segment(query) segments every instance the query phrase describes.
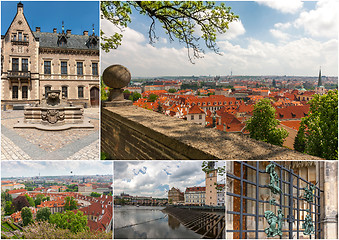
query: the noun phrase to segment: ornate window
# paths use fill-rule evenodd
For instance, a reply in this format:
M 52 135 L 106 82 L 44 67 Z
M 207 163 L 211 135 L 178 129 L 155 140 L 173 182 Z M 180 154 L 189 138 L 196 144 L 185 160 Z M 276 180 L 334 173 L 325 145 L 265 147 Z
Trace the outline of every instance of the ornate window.
M 18 32 L 18 41 L 22 41 L 22 32 Z
M 12 86 L 12 99 L 18 99 L 18 86 Z
M 44 74 L 51 74 L 51 61 L 44 61 Z
M 94 76 L 98 76 L 98 63 L 92 63 L 92 75 Z
M 28 97 L 28 86 L 22 86 L 22 99 L 27 99 Z
M 77 75 L 83 75 L 83 62 L 77 62 Z
M 23 71 L 27 72 L 28 70 L 28 59 L 22 59 L 22 71 Z
M 51 86 L 45 86 L 45 97 L 47 97 L 47 92 L 51 90 Z
M 62 97 L 67 98 L 68 98 L 68 87 L 66 86 L 62 86 Z
M 12 61 L 12 71 L 19 71 L 19 58 L 13 58 Z
M 83 86 L 79 86 L 78 89 L 78 98 L 83 98 L 84 96 Z
M 67 62 L 63 61 L 62 63 L 61 61 L 61 74 L 63 75 L 67 75 Z

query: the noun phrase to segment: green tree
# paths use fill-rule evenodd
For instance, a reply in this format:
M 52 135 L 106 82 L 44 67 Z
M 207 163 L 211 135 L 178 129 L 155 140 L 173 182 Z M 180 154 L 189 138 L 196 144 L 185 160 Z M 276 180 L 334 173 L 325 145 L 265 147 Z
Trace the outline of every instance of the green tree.
M 29 202 L 29 206 L 34 207 L 35 207 L 35 202 L 32 197 L 31 197 L 26 194 L 25 195 L 25 196 L 28 202 Z
M 26 190 L 29 191 L 33 191 L 33 188 L 31 187 L 26 187 Z
M 199 41 L 204 41 L 207 48 L 219 54 L 219 51 L 216 42 L 217 34 L 221 34 L 226 33 L 229 23 L 238 20 L 239 17 L 232 12 L 230 7 L 226 7 L 224 3 L 217 4 L 211 1 L 204 2 L 200 1 L 129 1 L 125 2 L 119 1 L 101 1 L 101 12 L 103 17 L 111 22 L 121 30 L 127 27 L 131 21 L 132 8 L 138 13 L 149 17 L 151 21 L 148 32 L 149 39 L 151 44 L 156 42 L 157 38 L 155 27 L 156 22 L 160 24 L 171 41 L 177 40 L 186 46 L 188 53 L 188 59 L 192 62 L 192 58 L 198 58 L 202 57 L 203 50 L 199 45 Z M 118 47 L 121 43 L 123 36 L 121 33 L 116 32 L 111 36 L 107 36 L 101 30 L 101 46 L 103 50 L 107 52 Z
M 107 96 L 106 88 L 108 88 L 107 84 L 106 86 L 102 79 L 102 76 L 101 78 L 101 82 L 100 86 L 101 90 L 101 100 L 104 101 L 108 99 L 108 94 Z
M 10 215 L 14 213 L 15 211 L 15 210 L 14 206 L 13 206 L 11 201 L 6 201 L 4 211 L 5 211 L 5 215 Z
M 295 150 L 303 153 L 304 151 L 305 153 L 306 141 L 305 133 L 305 129 L 304 118 L 301 122 L 298 132 L 294 140 L 294 148 Z
M 141 94 L 137 92 L 132 92 L 129 97 L 129 101 L 130 100 L 134 102 L 138 100 L 140 97 L 141 99 Z
M 174 93 L 178 90 L 174 89 L 169 89 L 168 92 L 170 93 Z
M 41 208 L 37 211 L 36 220 L 41 221 L 48 221 L 51 214 L 51 212 L 49 208 L 47 207 L 43 207 L 45 208 Z
M 1 192 L 1 197 L 2 201 L 11 201 L 11 203 L 13 199 L 11 195 L 7 192 Z
M 72 210 L 77 209 L 77 202 L 73 197 L 69 197 L 69 196 L 65 198 L 65 210 Z
M 333 91 L 329 91 L 326 95 L 314 95 L 314 98 L 310 102 L 310 110 L 309 115 L 302 120 L 301 125 L 299 129 L 298 135 L 302 135 L 302 140 L 304 140 L 305 148 L 306 153 L 326 159 L 338 159 L 338 91 L 337 90 Z M 304 133 L 301 132 L 303 129 Z
M 23 223 L 24 226 L 26 226 L 31 223 L 33 222 L 33 215 L 31 209 L 27 207 L 23 207 L 21 210 L 21 216 Z
M 246 122 L 246 127 L 250 133 L 250 137 L 259 140 L 276 145 L 281 146 L 283 145 L 284 139 L 288 136 L 288 132 L 282 128 L 278 128 L 279 122 L 275 117 L 275 109 L 271 105 L 271 99 L 261 99 L 254 107 L 253 114 L 251 118 Z
M 158 99 L 158 95 L 154 94 L 150 94 L 148 97 L 148 101 L 153 102 L 154 102 Z
M 36 195 L 36 197 L 34 201 L 35 202 L 35 206 L 37 206 L 41 204 L 42 200 L 44 197 L 44 195 L 43 194 L 40 194 Z
M 92 192 L 90 195 L 90 196 L 95 197 L 100 197 L 101 195 L 101 194 L 96 192 Z
M 50 215 L 50 223 L 56 224 L 59 227 L 64 229 L 68 229 L 75 233 L 83 231 L 88 229 L 87 224 L 87 217 L 83 215 L 83 212 L 79 211 L 75 214 L 75 213 L 71 211 L 67 211 L 64 213 L 57 213 Z
M 24 196 L 19 196 L 14 199 L 13 199 L 12 203 L 16 210 L 17 211 L 22 211 L 20 210 L 24 207 L 29 207 L 29 203 L 26 197 Z

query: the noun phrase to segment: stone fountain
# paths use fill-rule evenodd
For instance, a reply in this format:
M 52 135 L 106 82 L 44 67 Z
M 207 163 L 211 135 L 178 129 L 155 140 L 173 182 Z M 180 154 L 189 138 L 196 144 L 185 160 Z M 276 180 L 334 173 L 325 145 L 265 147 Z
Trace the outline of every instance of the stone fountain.
M 72 128 L 94 128 L 89 119 L 84 117 L 83 112 L 83 106 L 79 105 L 74 105 L 70 102 L 68 102 L 60 97 L 61 91 L 59 90 L 51 90 L 47 92 L 45 98 L 41 102 L 41 104 L 36 104 L 35 106 L 25 107 L 24 114 L 24 120 L 19 120 L 17 124 L 14 125 L 14 128 L 34 128 L 42 130 L 64 130 Z

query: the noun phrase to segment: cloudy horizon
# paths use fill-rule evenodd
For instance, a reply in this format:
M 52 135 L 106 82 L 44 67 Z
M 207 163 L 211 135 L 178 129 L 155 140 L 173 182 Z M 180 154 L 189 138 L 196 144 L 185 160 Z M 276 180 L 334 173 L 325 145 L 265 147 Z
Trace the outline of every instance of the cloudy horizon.
M 42 176 L 61 176 L 88 175 L 113 175 L 113 161 L 84 160 L 70 161 L 66 160 L 60 161 L 35 161 L 31 160 L 23 161 L 24 160 L 16 161 L 1 161 L 1 178 L 18 177 L 29 177 Z
M 216 75 L 228 76 L 232 70 L 233 75 L 243 75 L 260 76 L 264 75 L 311 76 L 317 76 L 320 65 L 324 76 L 338 76 L 338 5 L 337 1 L 324 0 L 313 2 L 289 1 L 268 1 L 252 2 L 230 1 L 225 4 L 232 7 L 231 11 L 240 17 L 238 22 L 229 23 L 229 29 L 226 34 L 219 35 L 217 41 L 221 56 L 207 50 L 203 58 L 194 60 L 195 64 L 191 64 L 187 56 L 187 49 L 175 41 L 171 43 L 162 30 L 159 23 L 155 27 L 160 40 L 156 43 L 150 46 L 148 36 L 149 19 L 136 13 L 132 13 L 132 23 L 121 33 L 124 35 L 122 45 L 116 50 L 112 50 L 108 53 L 101 51 L 102 71 L 111 64 L 121 64 L 130 69 L 133 77 L 183 76 Z M 115 31 L 113 25 L 105 19 L 101 19 L 101 29 L 110 36 Z
M 160 197 L 167 197 L 169 189 L 173 187 L 178 188 L 183 192 L 185 191 L 186 187 L 205 186 L 205 174 L 202 170 L 202 161 L 114 161 L 114 195 L 118 195 L 122 193 L 126 193 L 130 195 Z M 221 166 L 225 161 L 218 161 L 215 166 Z M 222 180 L 219 175 L 218 181 Z

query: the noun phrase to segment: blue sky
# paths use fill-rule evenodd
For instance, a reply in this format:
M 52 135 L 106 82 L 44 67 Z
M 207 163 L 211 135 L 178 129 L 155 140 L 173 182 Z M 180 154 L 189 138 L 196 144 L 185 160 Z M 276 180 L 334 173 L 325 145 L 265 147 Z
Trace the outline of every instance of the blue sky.
M 1 161 L 1 177 L 31 177 L 40 175 L 41 176 L 81 175 L 97 175 L 95 174 L 103 175 L 113 175 L 113 166 L 112 161 L 73 161 L 33 161 Z
M 131 195 L 159 197 L 167 197 L 169 189 L 173 187 L 178 188 L 182 191 L 185 191 L 186 187 L 205 186 L 205 174 L 202 170 L 202 161 L 114 161 L 114 193 L 118 195 L 123 192 Z M 224 160 L 217 162 L 217 167 L 225 164 Z
M 146 16 L 142 16 L 134 11 L 132 15 L 132 23 L 122 32 L 124 36 L 123 43 L 117 50 L 113 50 L 109 53 L 102 52 L 102 70 L 112 64 L 119 63 L 129 68 L 133 77 L 145 77 L 187 75 L 228 75 L 232 69 L 234 75 L 284 75 L 317 76 L 320 65 L 325 76 L 338 76 L 338 1 L 324 0 L 316 2 L 311 1 L 303 2 L 295 0 L 285 0 L 283 1 L 262 1 L 258 2 L 240 1 L 234 1 L 226 2 L 226 5 L 231 7 L 233 12 L 240 17 L 238 22 L 230 23 L 228 33 L 218 36 L 217 43 L 223 56 L 216 55 L 205 48 L 206 53 L 203 59 L 196 60 L 194 65 L 189 62 L 187 56 L 187 50 L 177 42 L 171 43 L 158 22 L 156 28 L 159 41 L 154 46 L 149 45 L 148 32 L 150 21 Z M 111 34 L 118 30 L 106 20 L 102 20 L 101 25 L 104 32 Z
M 95 1 L 71 1 L 73 2 L 65 1 L 21 1 L 24 5 L 24 14 L 32 30 L 35 31 L 35 27 L 41 27 L 41 32 L 52 32 L 53 28 L 57 28 L 57 32 L 61 32 L 62 24 L 64 20 L 65 30 L 70 29 L 72 30 L 72 34 L 82 34 L 85 29 L 91 33 L 92 33 L 92 24 L 94 24 L 95 34 L 98 35 L 99 31 L 99 3 Z M 1 35 L 5 34 L 12 21 L 16 14 L 18 1 L 1 1 Z

